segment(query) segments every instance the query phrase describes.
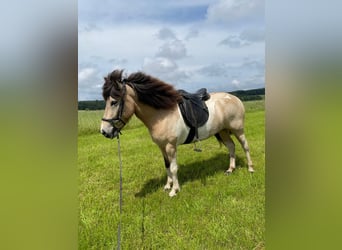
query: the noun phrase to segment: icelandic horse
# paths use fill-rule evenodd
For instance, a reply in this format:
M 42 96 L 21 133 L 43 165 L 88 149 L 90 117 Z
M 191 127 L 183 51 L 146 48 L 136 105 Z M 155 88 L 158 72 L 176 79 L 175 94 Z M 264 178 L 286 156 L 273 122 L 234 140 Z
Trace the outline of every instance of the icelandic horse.
M 167 180 L 164 190 L 171 190 L 168 196 L 173 197 L 180 191 L 180 187 L 177 176 L 178 167 L 176 158 L 177 156 L 177 146 L 183 144 L 187 138 L 190 129 L 186 124 L 183 118 L 178 105 L 182 99 L 181 93 L 172 86 L 156 78 L 141 72 L 132 73 L 127 78 L 122 76 L 123 70 L 115 70 L 104 78 L 105 82 L 102 88 L 102 94 L 105 101 L 105 107 L 104 116 L 102 119 L 100 132 L 106 137 L 112 139 L 118 135 L 120 131 L 129 121 L 131 117 L 135 114 L 143 123 L 148 129 L 153 142 L 157 144 L 161 151 L 164 159 L 167 175 Z M 210 98 L 205 102 L 208 108 L 209 114 L 207 122 L 202 126 L 198 128 L 198 140 L 203 140 L 215 135 L 219 142 L 224 144 L 228 148 L 230 160 L 228 169 L 225 174 L 231 174 L 235 168 L 235 144 L 231 137 L 231 133 L 236 137 L 244 150 L 247 158 L 248 172 L 254 172 L 253 166 L 246 137 L 244 133 L 244 120 L 245 110 L 242 102 L 236 97 L 228 93 L 222 92 L 216 93 L 210 93 Z

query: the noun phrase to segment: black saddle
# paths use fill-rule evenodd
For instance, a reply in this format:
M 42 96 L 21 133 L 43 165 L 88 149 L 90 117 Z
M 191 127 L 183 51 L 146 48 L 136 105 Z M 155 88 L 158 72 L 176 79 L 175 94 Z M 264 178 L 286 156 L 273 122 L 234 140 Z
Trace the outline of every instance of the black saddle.
M 195 93 L 189 93 L 184 90 L 178 90 L 182 96 L 182 100 L 179 104 L 179 107 L 184 120 L 187 126 L 191 127 L 190 128 L 189 134 L 184 143 L 185 144 L 191 143 L 195 136 L 198 140 L 198 128 L 202 126 L 207 122 L 209 115 L 208 109 L 205 103 L 205 101 L 209 99 L 210 95 L 205 88 L 201 88 Z
M 184 97 L 182 98 L 191 99 L 199 99 L 205 101 L 209 99 L 210 97 L 209 93 L 208 93 L 206 88 L 202 88 L 196 91 L 198 92 L 195 93 L 190 93 L 184 90 L 178 90 L 178 92 Z

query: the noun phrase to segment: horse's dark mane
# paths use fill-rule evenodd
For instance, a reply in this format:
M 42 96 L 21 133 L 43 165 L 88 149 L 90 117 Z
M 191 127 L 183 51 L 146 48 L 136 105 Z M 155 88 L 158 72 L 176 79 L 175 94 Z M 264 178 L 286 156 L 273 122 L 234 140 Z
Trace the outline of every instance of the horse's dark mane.
M 137 94 L 139 101 L 140 101 L 157 109 L 169 109 L 174 107 L 181 100 L 181 96 L 178 92 L 173 86 L 162 81 L 149 75 L 147 75 L 141 72 L 132 73 L 126 80 L 130 84 L 132 84 Z
M 122 79 L 123 70 L 115 70 L 105 78 L 105 83 L 103 86 L 103 96 L 105 100 L 110 96 L 116 97 L 120 95 L 120 89 L 116 87 L 118 85 L 114 82 L 120 82 L 124 81 L 134 89 L 138 97 L 138 100 L 143 103 L 153 107 L 157 109 L 170 109 L 177 105 L 181 99 L 181 96 L 177 90 L 173 86 L 153 77 L 142 72 L 133 73 L 126 78 Z
M 119 84 L 117 84 L 122 82 L 122 76 L 123 70 L 115 70 L 111 73 L 109 73 L 107 77 L 104 77 L 105 82 L 102 88 L 103 92 L 102 93 L 104 100 L 106 100 L 110 97 L 109 96 L 115 97 L 113 98 L 121 97 L 120 92 Z

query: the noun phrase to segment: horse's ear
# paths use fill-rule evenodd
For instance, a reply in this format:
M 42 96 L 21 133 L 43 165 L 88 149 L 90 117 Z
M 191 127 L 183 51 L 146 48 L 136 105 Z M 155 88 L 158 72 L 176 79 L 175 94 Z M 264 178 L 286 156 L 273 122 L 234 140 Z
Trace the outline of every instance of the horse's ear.
M 122 77 L 122 74 L 123 70 L 114 70 L 113 72 L 108 75 L 111 82 L 112 81 L 121 81 Z

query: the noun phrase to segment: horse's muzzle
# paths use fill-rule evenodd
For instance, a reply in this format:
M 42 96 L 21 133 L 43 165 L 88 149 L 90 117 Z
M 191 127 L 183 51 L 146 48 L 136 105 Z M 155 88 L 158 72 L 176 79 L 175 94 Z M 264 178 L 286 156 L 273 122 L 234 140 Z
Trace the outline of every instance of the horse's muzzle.
M 112 139 L 118 135 L 119 131 L 120 130 L 114 129 L 113 129 L 111 133 L 107 133 L 105 130 L 101 129 L 101 134 L 105 136 L 107 138 Z

